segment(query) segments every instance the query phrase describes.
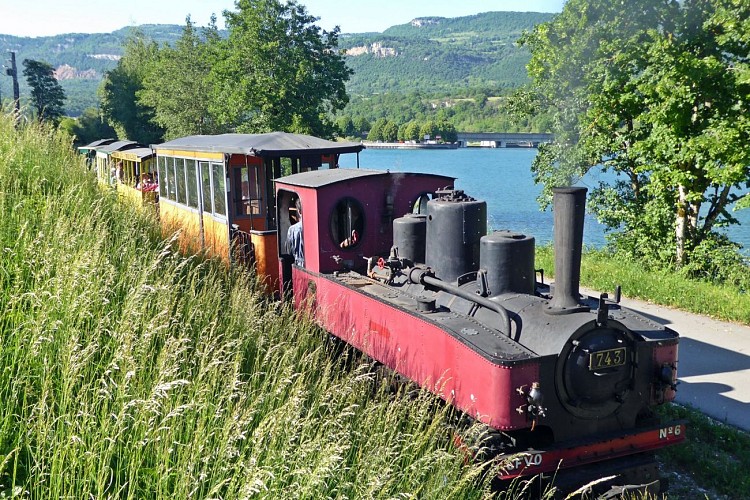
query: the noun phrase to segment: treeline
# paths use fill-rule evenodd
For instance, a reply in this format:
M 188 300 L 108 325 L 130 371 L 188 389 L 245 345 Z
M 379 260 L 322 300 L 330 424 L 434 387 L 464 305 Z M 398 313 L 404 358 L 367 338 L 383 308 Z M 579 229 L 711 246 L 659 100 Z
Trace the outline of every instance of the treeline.
M 328 125 L 343 114 L 355 119 L 361 117 L 373 123 L 383 116 L 401 124 L 411 121 L 449 121 L 460 131 L 522 131 L 544 129 L 545 123 L 509 116 L 502 98 L 527 80 L 525 65 L 529 59 L 529 52 L 515 43 L 520 35 L 552 14 L 495 12 L 457 18 L 437 18 L 434 23 L 418 27 L 409 24 L 388 29 L 384 34 L 377 33 L 340 35 L 335 49 L 348 69 L 343 88 L 353 98 L 343 112 L 335 106 L 324 105 L 318 111 L 326 117 Z M 66 64 L 80 70 L 95 70 L 95 79 L 76 79 L 60 81 L 66 93 L 65 113 L 86 122 L 84 128 L 91 129 L 92 108 L 101 108 L 99 122 L 114 125 L 121 136 L 149 138 L 179 134 L 168 130 L 169 113 L 183 114 L 187 107 L 199 108 L 204 117 L 199 130 L 224 130 L 213 125 L 224 122 L 230 127 L 255 117 L 251 107 L 243 118 L 239 109 L 224 113 L 221 92 L 246 95 L 250 89 L 242 83 L 233 89 L 231 84 L 223 82 L 228 72 L 211 68 L 215 63 L 227 69 L 233 64 L 241 64 L 242 58 L 227 55 L 252 38 L 260 40 L 272 31 L 270 26 L 240 43 L 229 44 L 230 30 L 200 29 L 191 24 L 186 27 L 167 25 L 147 25 L 119 30 L 109 34 L 75 34 L 35 39 L 0 36 L 0 49 L 15 47 L 20 60 L 27 58 L 43 60 L 55 67 Z M 373 45 L 395 48 L 396 56 L 380 57 L 372 53 L 355 56 L 340 54 L 343 49 Z M 271 66 L 278 60 L 271 58 L 259 67 L 254 63 L 265 59 L 247 56 L 245 70 L 272 71 L 291 76 L 289 68 Z M 271 102 L 288 103 L 284 112 L 297 107 L 305 100 L 292 94 L 285 101 L 268 99 L 261 106 L 268 110 Z M 269 54 L 277 46 L 304 47 L 305 41 L 271 40 Z M 159 79 L 168 98 L 160 97 L 158 106 L 153 103 Z M 0 79 L 0 90 L 7 101 L 10 79 Z M 27 102 L 28 86 L 21 80 L 22 105 Z M 324 135 L 340 133 L 333 127 L 319 127 Z M 129 103 L 140 107 L 129 114 L 124 107 Z M 198 95 L 196 89 L 205 89 L 205 96 Z M 98 89 L 102 75 L 104 88 Z M 302 122 L 317 114 L 313 111 Z M 195 89 L 184 87 L 194 82 Z M 199 75 L 194 64 L 202 68 Z M 317 88 L 308 89 L 315 95 Z
M 382 33 L 347 35 L 341 41 L 343 49 L 368 48 L 369 52 L 347 58 L 347 64 L 355 71 L 347 87 L 352 94 L 366 95 L 389 92 L 411 93 L 416 91 L 452 95 L 478 88 L 492 88 L 496 95 L 499 90 L 515 88 L 529 81 L 524 68 L 530 59 L 528 51 L 516 43 L 524 32 L 551 18 L 553 14 L 506 12 L 490 12 L 457 18 L 422 18 L 419 26 L 408 24 L 391 27 Z M 391 50 L 383 53 L 372 53 L 373 45 Z
M 517 112 L 510 91 L 502 92 L 490 89 L 472 89 L 457 95 L 447 96 L 438 94 L 430 95 L 422 92 L 377 94 L 364 96 L 360 95 L 352 96 L 349 103 L 339 115 L 337 124 L 344 135 L 352 135 L 346 132 L 347 120 L 352 120 L 356 132 L 368 132 L 370 128 L 361 128 L 356 125 L 364 123 L 371 124 L 381 119 L 386 119 L 400 125 L 415 121 L 422 122 L 450 123 L 455 130 L 462 132 L 549 132 L 551 125 L 548 113 L 541 113 L 534 115 Z
M 427 21 L 418 26 L 409 23 L 390 27 L 382 33 L 387 36 L 406 36 L 428 38 L 442 38 L 457 39 L 463 36 L 482 37 L 491 36 L 496 39 L 504 38 L 514 43 L 529 27 L 548 21 L 554 16 L 550 13 L 528 12 L 485 12 L 474 15 L 451 18 L 425 16 L 418 19 Z
M 60 81 L 68 97 L 65 104 L 65 113 L 69 116 L 77 117 L 87 108 L 98 104 L 97 91 L 103 75 L 108 71 L 114 68 L 122 54 L 126 40 L 136 32 L 155 41 L 159 44 L 174 44 L 182 32 L 182 25 L 142 25 L 136 28 L 131 26 L 108 33 L 73 33 L 42 37 L 19 37 L 7 35 L 0 35 L 0 54 L 4 54 L 2 58 L 7 60 L 9 51 L 14 52 L 19 63 L 25 59 L 43 61 L 55 68 L 66 64 L 80 71 L 94 72 L 94 76 L 90 79 L 73 78 Z M 7 101 L 12 95 L 12 82 L 10 78 L 0 77 L 0 96 Z M 28 102 L 29 88 L 26 81 L 21 78 L 20 85 L 22 106 Z
M 369 141 L 380 141 L 385 142 L 408 141 L 420 142 L 424 140 L 430 140 L 453 143 L 457 141 L 457 132 L 455 127 L 447 121 L 434 121 L 430 120 L 423 122 L 415 120 L 403 123 L 399 123 L 385 118 L 380 118 L 371 125 L 367 120 L 359 118 L 355 122 L 348 115 L 337 119 L 337 124 L 343 136 L 365 138 Z
M 348 88 L 352 94 L 370 94 L 396 91 L 401 92 L 427 91 L 431 92 L 452 93 L 479 86 L 490 86 L 494 88 L 514 88 L 527 82 L 525 66 L 529 59 L 528 53 L 514 46 L 488 47 L 486 53 L 479 50 L 438 44 L 432 41 L 416 43 L 412 41 L 405 43 L 384 41 L 385 46 L 396 50 L 397 56 L 382 56 L 372 53 L 346 57 L 347 64 L 355 72 Z

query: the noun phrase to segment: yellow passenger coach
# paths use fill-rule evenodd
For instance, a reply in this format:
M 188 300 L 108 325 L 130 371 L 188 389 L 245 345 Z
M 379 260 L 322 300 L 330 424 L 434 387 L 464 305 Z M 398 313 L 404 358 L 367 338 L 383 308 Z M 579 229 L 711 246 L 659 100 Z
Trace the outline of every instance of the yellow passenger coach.
M 114 164 L 117 178 L 115 184 L 119 195 L 138 206 L 153 207 L 157 201 L 158 177 L 156 171 L 155 154 L 151 148 L 145 147 L 139 147 L 120 151 L 115 151 L 110 154 L 110 162 Z
M 220 257 L 231 264 L 254 264 L 258 276 L 269 291 L 278 290 L 278 239 L 273 180 L 283 175 L 325 168 L 337 168 L 340 154 L 360 152 L 364 147 L 359 143 L 330 141 L 306 135 L 280 132 L 259 134 L 233 134 L 188 136 L 152 146 L 155 153 L 159 183 L 159 210 L 162 227 L 167 233 L 180 228 L 180 247 L 186 251 L 203 251 L 211 255 Z

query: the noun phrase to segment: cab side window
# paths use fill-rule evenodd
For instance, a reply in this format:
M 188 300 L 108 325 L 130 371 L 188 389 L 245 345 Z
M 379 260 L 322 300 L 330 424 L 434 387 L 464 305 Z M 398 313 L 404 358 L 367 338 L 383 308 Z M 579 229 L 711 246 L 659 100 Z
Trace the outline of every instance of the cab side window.
M 364 229 L 365 222 L 364 217 L 364 211 L 361 204 L 354 198 L 348 197 L 339 201 L 334 208 L 330 220 L 330 229 L 333 240 L 340 248 L 345 249 L 353 248 L 359 245 Z

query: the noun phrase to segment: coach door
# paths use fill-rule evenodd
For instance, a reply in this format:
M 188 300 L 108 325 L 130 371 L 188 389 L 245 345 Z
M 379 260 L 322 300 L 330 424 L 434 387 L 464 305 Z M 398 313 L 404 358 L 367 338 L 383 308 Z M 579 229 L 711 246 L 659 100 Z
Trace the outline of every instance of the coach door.
M 219 255 L 230 258 L 230 230 L 227 206 L 226 182 L 224 164 L 220 162 L 197 161 L 201 185 L 198 210 L 201 215 L 199 218 L 205 238 L 206 245 Z

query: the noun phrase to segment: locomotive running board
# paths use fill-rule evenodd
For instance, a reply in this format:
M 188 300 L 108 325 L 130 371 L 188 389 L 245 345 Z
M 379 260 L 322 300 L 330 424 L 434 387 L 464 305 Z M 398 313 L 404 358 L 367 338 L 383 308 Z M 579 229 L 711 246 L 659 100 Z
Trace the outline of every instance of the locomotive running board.
M 654 450 L 680 443 L 685 440 L 686 422 L 681 420 L 668 423 L 633 432 L 618 435 L 609 439 L 592 441 L 565 447 L 554 447 L 544 450 L 530 450 L 498 457 L 501 465 L 504 461 L 508 465 L 502 465 L 498 476 L 502 480 L 507 480 L 523 476 L 529 476 L 556 471 Z

